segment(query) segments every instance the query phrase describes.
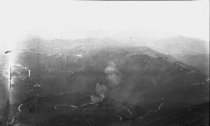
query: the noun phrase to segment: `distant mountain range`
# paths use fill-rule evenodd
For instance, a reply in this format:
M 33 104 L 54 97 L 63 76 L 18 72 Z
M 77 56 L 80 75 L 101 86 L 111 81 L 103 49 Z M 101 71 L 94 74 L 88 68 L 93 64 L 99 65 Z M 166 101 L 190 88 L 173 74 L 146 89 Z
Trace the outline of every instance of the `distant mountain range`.
M 114 46 L 131 48 L 134 46 L 145 46 L 161 53 L 169 56 L 177 60 L 187 64 L 195 67 L 208 76 L 209 72 L 208 70 L 209 66 L 209 42 L 202 40 L 193 38 L 189 38 L 181 36 L 177 36 L 179 37 L 174 37 L 163 39 L 141 39 L 137 38 L 121 39 L 123 40 L 118 39 L 114 39 L 106 38 L 102 39 L 92 38 L 83 39 L 71 40 L 56 39 L 52 40 L 44 40 L 39 38 L 35 38 L 28 41 L 26 41 L 26 43 L 30 43 L 28 47 L 31 48 L 35 48 L 37 47 L 49 53 L 55 53 L 59 52 L 60 49 L 66 50 L 70 50 L 70 49 L 79 51 L 79 50 L 84 52 L 88 50 L 103 48 Z
M 208 72 L 209 60 L 209 42 L 207 41 L 202 40 L 193 38 L 189 38 L 181 36 L 177 37 L 174 37 L 162 39 L 145 39 L 133 38 L 126 40 L 122 40 L 125 44 L 126 42 L 126 41 L 132 45 L 141 46 L 143 45 L 160 52 L 171 56 L 177 60 L 193 66 L 197 68 L 204 73 L 206 74 L 210 73 Z

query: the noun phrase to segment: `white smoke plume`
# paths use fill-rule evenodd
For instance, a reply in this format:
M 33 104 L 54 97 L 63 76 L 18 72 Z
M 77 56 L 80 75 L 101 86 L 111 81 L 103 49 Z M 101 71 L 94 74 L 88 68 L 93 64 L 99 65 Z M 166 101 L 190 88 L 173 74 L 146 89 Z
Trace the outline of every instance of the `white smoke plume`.
M 105 97 L 107 92 L 107 87 L 105 85 L 97 83 L 96 86 L 96 90 L 97 94 L 102 101 Z
M 107 75 L 108 82 L 107 85 L 98 83 L 96 83 L 96 88 L 95 86 L 96 93 L 95 95 L 91 95 L 90 97 L 90 101 L 93 103 L 95 103 L 102 102 L 104 98 L 108 95 L 108 87 L 110 91 L 110 87 L 112 89 L 116 89 L 114 88 L 119 87 L 120 81 L 121 79 L 119 70 L 117 68 L 115 63 L 114 62 L 110 62 L 105 69 L 105 72 Z
M 120 83 L 121 78 L 120 75 L 119 70 L 117 68 L 115 63 L 114 62 L 110 62 L 107 66 L 105 70 L 106 75 L 107 73 L 108 84 L 110 87 L 114 87 L 119 85 Z
M 94 103 L 102 102 L 104 98 L 105 98 L 107 93 L 107 89 L 106 85 L 105 85 L 98 83 L 96 85 L 96 89 L 95 87 L 96 91 L 96 95 L 91 95 L 90 98 L 91 102 Z
M 91 95 L 90 98 L 90 102 L 92 103 L 96 103 L 100 102 L 100 98 L 94 95 Z

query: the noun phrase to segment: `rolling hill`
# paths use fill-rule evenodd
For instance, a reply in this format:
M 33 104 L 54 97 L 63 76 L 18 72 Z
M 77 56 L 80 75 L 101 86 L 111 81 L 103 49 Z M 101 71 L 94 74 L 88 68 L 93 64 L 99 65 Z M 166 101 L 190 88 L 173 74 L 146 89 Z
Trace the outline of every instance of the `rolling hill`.
M 109 126 L 117 126 L 121 125 L 130 126 L 143 125 L 148 126 L 156 124 L 164 126 L 169 125 L 192 125 L 194 121 L 198 125 L 208 125 L 208 114 L 202 108 L 208 109 L 209 99 L 209 79 L 198 69 L 188 64 L 179 61 L 172 56 L 153 49 L 147 46 L 129 46 L 117 43 L 109 39 L 96 39 L 90 38 L 83 40 L 76 40 L 72 43 L 65 40 L 57 40 L 51 41 L 47 40 L 35 39 L 26 42 L 29 44 L 24 45 L 24 51 L 20 51 L 16 63 L 23 67 L 14 68 L 20 71 L 25 71 L 25 67 L 31 71 L 30 75 L 19 75 L 14 79 L 15 83 L 12 89 L 12 96 L 15 100 L 11 107 L 12 114 L 11 118 L 15 118 L 15 121 L 11 121 L 11 125 L 18 124 L 30 126 L 34 125 L 43 126 L 63 126 L 70 125 L 81 126 L 85 125 L 96 126 L 100 125 Z

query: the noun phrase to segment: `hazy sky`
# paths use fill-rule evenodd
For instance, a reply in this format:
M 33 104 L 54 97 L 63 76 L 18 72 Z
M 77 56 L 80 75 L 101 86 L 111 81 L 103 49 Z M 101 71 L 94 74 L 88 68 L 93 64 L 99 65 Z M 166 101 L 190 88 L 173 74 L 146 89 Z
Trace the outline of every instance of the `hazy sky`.
M 126 31 L 123 33 L 136 33 L 136 35 L 155 37 L 165 37 L 177 34 L 192 37 L 201 38 L 199 39 L 209 40 L 209 0 L 187 1 L 161 1 L 153 2 L 155 1 L 143 2 L 134 1 L 126 2 L 127 1 L 121 2 L 117 1 L 113 2 L 107 1 L 81 1 L 59 0 L 17 0 L 6 0 L 2 1 L 0 0 L 0 49 L 14 45 L 13 44 L 31 36 L 40 36 L 47 39 L 56 38 L 68 38 L 72 39 L 76 38 L 85 37 L 109 36 L 117 32 Z

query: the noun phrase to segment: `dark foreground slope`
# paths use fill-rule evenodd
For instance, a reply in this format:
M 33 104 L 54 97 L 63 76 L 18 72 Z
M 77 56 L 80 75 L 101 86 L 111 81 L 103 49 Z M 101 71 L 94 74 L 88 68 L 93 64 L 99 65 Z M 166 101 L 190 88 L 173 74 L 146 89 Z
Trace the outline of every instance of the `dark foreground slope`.
M 67 126 L 71 125 L 76 126 L 96 126 L 100 125 L 105 126 L 139 126 L 137 125 L 150 126 L 157 125 L 161 126 L 208 125 L 209 81 L 206 76 L 199 72 L 196 68 L 177 61 L 170 57 L 146 47 L 131 47 L 110 45 L 108 46 L 94 44 L 79 46 L 66 46 L 62 49 L 42 47 L 38 46 L 34 49 L 30 49 L 19 54 L 18 59 L 16 63 L 22 65 L 17 65 L 14 69 L 14 83 L 11 90 L 11 94 L 14 100 L 11 106 L 9 125 L 13 125 L 17 124 L 27 126 Z M 21 74 L 17 74 L 16 70 L 20 71 Z M 26 72 L 30 70 L 30 76 Z

